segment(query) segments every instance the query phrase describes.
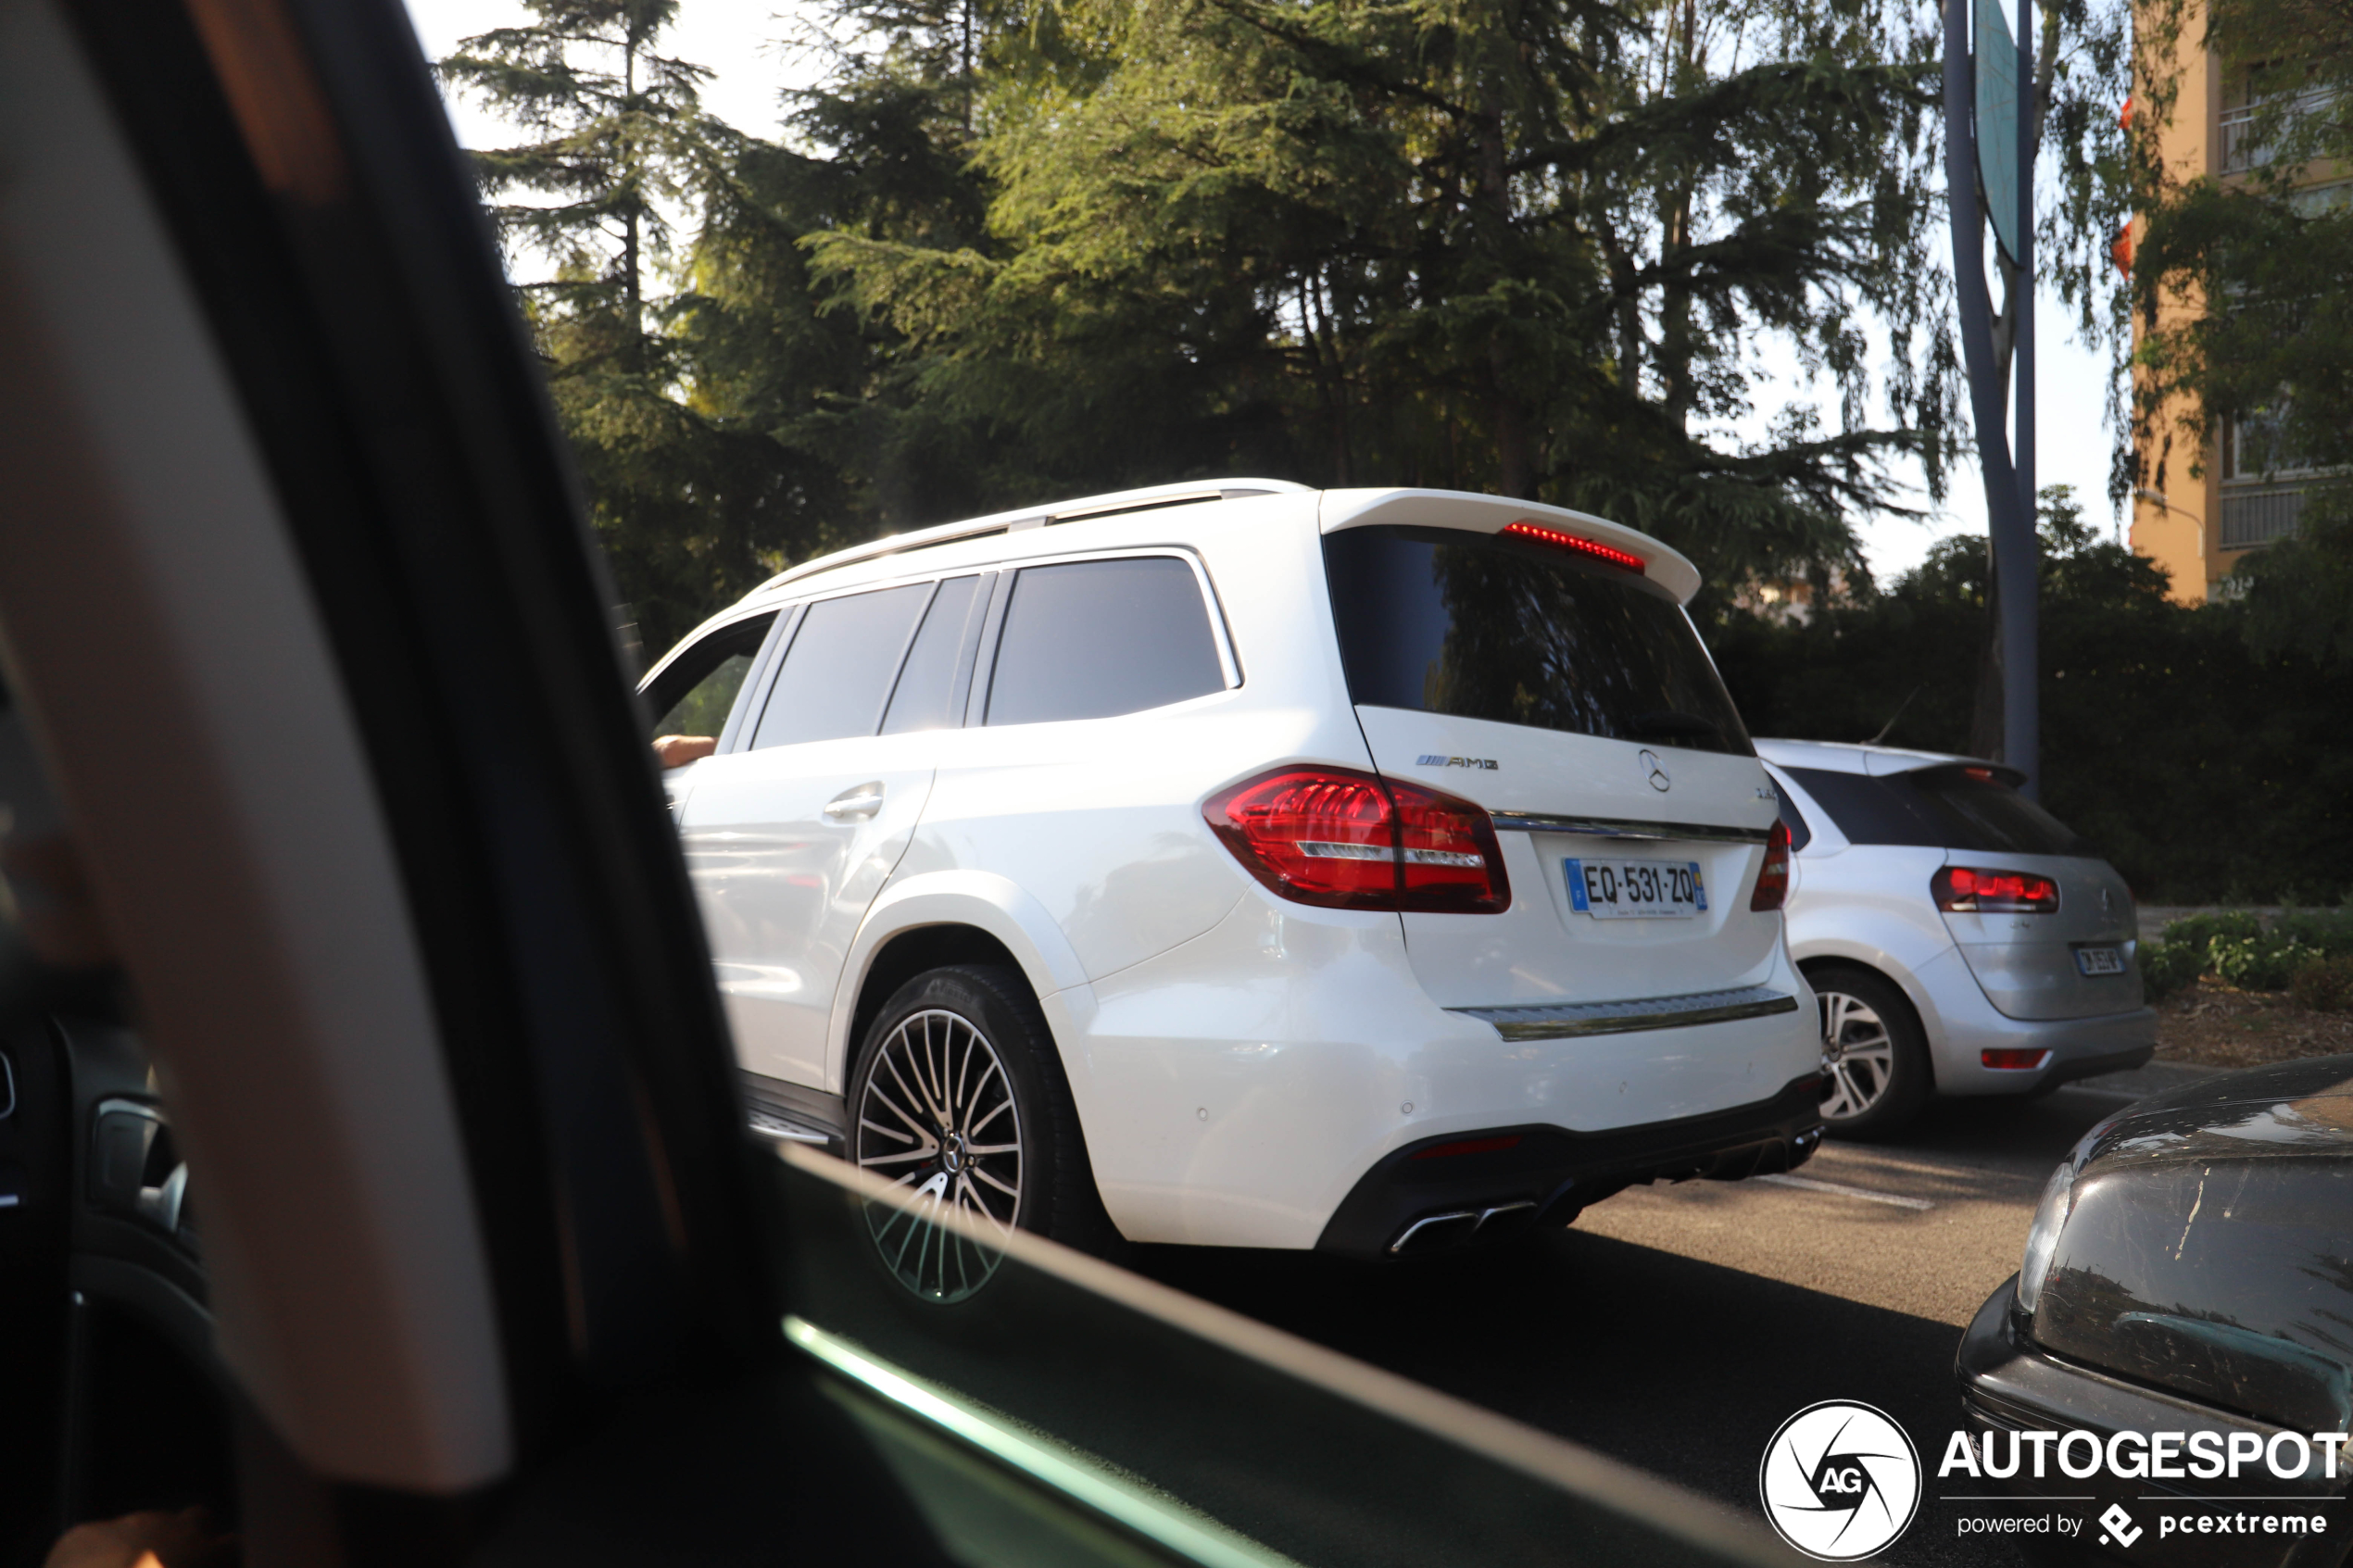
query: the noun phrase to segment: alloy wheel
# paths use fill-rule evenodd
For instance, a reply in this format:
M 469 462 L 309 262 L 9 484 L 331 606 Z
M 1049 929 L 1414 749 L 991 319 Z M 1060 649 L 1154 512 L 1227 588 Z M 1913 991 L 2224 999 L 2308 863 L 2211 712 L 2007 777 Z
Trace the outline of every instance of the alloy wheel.
M 1020 1110 L 1005 1064 L 990 1041 L 971 1021 L 951 1010 L 925 1010 L 908 1015 L 883 1040 L 866 1074 L 856 1109 L 854 1149 L 857 1165 L 912 1195 L 909 1208 L 872 1202 L 866 1207 L 870 1230 L 884 1262 L 906 1287 L 931 1300 L 961 1301 L 985 1285 L 1001 1262 L 1002 1254 L 930 1219 L 946 1209 L 999 1234 L 1013 1229 L 1020 1213 L 1023 1174 Z
M 1825 1084 L 1819 1111 L 1828 1122 L 1849 1121 L 1869 1111 L 1885 1098 L 1894 1080 L 1895 1044 L 1881 1015 L 1858 997 L 1833 990 L 1818 992 L 1822 1027 Z

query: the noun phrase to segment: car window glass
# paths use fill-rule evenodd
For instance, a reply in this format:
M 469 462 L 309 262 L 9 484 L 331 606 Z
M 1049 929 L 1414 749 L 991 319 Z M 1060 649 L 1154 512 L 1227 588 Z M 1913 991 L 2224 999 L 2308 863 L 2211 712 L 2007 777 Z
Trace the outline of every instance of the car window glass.
M 1812 832 L 1803 813 L 1787 791 L 1778 791 L 1779 800 L 1778 815 L 1790 834 L 1790 847 L 1793 852 L 1803 851 L 1810 842 Z
M 1917 791 L 1897 785 L 1897 781 L 1828 770 L 1792 768 L 1786 771 L 1829 815 L 1850 843 L 1860 845 L 1900 845 L 1951 847 L 1951 827 Z
M 1692 624 L 1670 595 L 1636 574 L 1583 561 L 1554 546 L 1448 530 L 1378 526 L 1340 531 L 1324 541 L 1328 583 L 1352 699 L 1358 704 L 1417 710 L 1746 756 L 1754 751 L 1733 704 Z
M 925 616 L 893 694 L 882 727 L 882 734 L 895 734 L 950 727 L 950 705 L 968 632 L 982 605 L 977 591 L 982 579 L 975 575 L 947 579 L 941 584 Z
M 751 746 L 756 748 L 875 734 L 910 636 L 933 588 L 928 583 L 819 601 L 807 608 L 770 691 Z
M 1971 839 L 1958 847 L 2044 855 L 2080 855 L 2089 852 L 2082 840 L 2063 823 L 1999 778 L 1980 776 L 1967 767 L 1929 771 L 1906 776 L 1909 782 Z
M 1931 847 L 1982 852 L 2064 855 L 2086 853 L 2080 839 L 2053 817 L 1998 780 L 1972 778 L 1964 769 L 1942 769 L 1881 778 L 1831 771 L 1793 768 L 1787 771 L 1830 815 L 1851 843 Z
M 670 663 L 647 694 L 650 703 L 664 706 L 650 734 L 719 736 L 774 620 L 772 613 L 751 617 L 715 631 Z
M 1158 707 L 1221 690 L 1225 683 L 1202 596 L 1189 564 L 1165 557 L 1071 563 L 1023 570 L 1015 580 L 998 648 L 986 720 L 991 725 L 1107 717 Z

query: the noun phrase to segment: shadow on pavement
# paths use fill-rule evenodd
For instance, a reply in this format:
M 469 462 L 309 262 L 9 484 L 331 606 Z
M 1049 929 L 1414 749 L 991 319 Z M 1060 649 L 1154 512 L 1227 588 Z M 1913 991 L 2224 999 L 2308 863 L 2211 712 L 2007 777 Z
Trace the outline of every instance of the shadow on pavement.
M 1844 1398 L 1872 1403 L 1896 1418 L 1921 1449 L 1928 1494 L 1934 1495 L 1933 1466 L 1958 1418 L 1951 1362 L 1959 1335 L 1951 1326 L 1570 1229 L 1505 1249 L 1406 1266 L 1353 1265 L 1302 1254 L 1173 1248 L 1146 1248 L 1128 1265 L 1175 1286 L 1681 1483 L 1755 1514 L 1757 1469 L 1769 1436 L 1787 1417 L 1821 1399 Z M 1928 1504 L 1886 1562 L 1920 1564 L 2014 1563 L 2014 1548 L 1980 1538 L 1957 1539 L 1951 1512 Z

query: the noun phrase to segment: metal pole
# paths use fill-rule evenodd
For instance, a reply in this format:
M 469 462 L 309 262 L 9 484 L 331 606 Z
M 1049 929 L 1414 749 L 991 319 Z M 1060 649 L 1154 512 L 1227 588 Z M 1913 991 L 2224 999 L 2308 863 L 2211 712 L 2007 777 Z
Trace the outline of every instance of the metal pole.
M 2002 577 L 1999 608 L 2003 655 L 2005 760 L 2027 774 L 2021 789 L 2030 799 L 2039 795 L 2039 647 L 2035 316 L 2036 278 L 2034 266 L 2035 68 L 2031 0 L 2017 0 L 2019 203 L 2017 246 L 2018 282 L 2013 338 L 2016 480 L 2019 509 L 2013 546 L 1996 548 L 1995 565 Z
M 1973 77 L 1969 53 L 1969 0 L 1944 0 L 1945 34 L 1944 65 L 1947 181 L 1957 315 L 2001 600 L 2000 645 L 2003 666 L 2005 759 L 2028 772 L 2027 789 L 2035 788 L 2034 629 L 2033 625 L 2034 536 L 2031 494 L 2021 508 L 2020 478 L 2007 438 L 2007 408 L 1993 347 L 1991 302 L 1983 254 L 1984 236 L 1977 193 Z M 2021 347 L 2032 357 L 2027 339 L 2019 338 L 2013 355 Z M 2014 749 L 2022 734 L 2025 752 Z

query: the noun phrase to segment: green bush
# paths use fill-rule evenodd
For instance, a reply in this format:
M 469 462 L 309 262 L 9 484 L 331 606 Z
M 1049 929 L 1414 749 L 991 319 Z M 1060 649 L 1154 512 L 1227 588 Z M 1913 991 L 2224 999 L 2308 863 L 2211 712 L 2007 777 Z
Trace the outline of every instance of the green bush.
M 2194 915 L 2169 922 L 2161 935 L 2165 942 L 2193 948 L 2203 958 L 2216 938 L 2248 939 L 2259 937 L 2264 934 L 2260 919 L 2253 913 L 2242 909 Z
M 2283 915 L 2273 923 L 2272 934 L 2296 941 L 2333 959 L 2353 954 L 2353 910 L 2339 909 L 2327 911 L 2297 911 Z
M 2217 936 L 2208 943 L 2208 968 L 2226 984 L 2246 990 L 2273 991 L 2286 989 L 2293 974 L 2307 963 L 2325 956 L 2316 949 L 2274 931 L 2249 937 Z
M 2161 939 L 2143 945 L 2138 955 L 2146 998 L 2153 1003 L 2193 984 L 2204 970 L 2207 957 L 2203 948 L 2189 943 Z
M 2145 945 L 2138 955 L 2147 996 L 2155 1001 L 2190 985 L 2202 974 L 2211 973 L 2227 984 L 2246 990 L 2288 990 L 2300 973 L 2321 960 L 2353 960 L 2353 911 L 2310 911 L 2283 915 L 2268 932 L 2258 916 L 2244 909 L 2190 916 L 2168 923 L 2158 940 Z
M 2341 953 L 2333 957 L 2311 960 L 2299 967 L 2291 978 L 2290 989 L 2298 1004 L 2317 1011 L 2334 1012 L 2353 1010 L 2353 954 Z

